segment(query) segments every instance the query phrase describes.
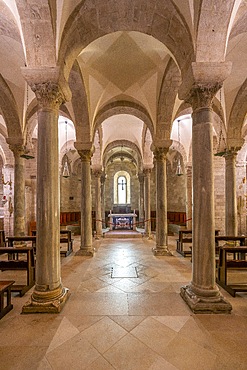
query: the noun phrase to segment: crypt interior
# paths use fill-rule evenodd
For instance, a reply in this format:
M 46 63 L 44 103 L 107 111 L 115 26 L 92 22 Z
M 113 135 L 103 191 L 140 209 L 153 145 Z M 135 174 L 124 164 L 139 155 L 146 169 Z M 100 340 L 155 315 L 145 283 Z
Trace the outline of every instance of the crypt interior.
M 32 369 L 143 370 L 246 369 L 247 311 L 247 199 L 246 176 L 247 150 L 247 0 L 0 0 L 0 173 L 0 369 Z

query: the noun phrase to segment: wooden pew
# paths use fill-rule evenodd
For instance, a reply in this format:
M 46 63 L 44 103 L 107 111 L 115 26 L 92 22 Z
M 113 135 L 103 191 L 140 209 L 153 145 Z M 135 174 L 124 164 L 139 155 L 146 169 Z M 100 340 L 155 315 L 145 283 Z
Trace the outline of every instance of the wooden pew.
M 242 257 L 246 255 L 247 251 L 247 246 L 233 246 L 225 245 L 219 247 L 219 256 L 218 277 L 216 280 L 216 282 L 234 297 L 235 297 L 236 292 L 247 292 L 247 282 L 244 282 L 236 284 L 228 284 L 228 270 L 231 269 L 247 268 L 247 260 L 242 259 Z M 240 255 L 241 259 L 235 259 L 235 255 Z M 229 254 L 232 254 L 232 258 L 229 260 Z
M 67 250 L 62 250 L 60 251 L 60 255 L 65 256 L 65 257 L 72 253 L 73 249 L 73 242 L 71 230 L 60 230 L 60 243 L 63 244 L 63 243 L 67 244 Z M 32 237 L 34 237 L 36 242 L 36 230 L 32 230 Z
M 13 305 L 11 303 L 11 288 L 15 281 L 11 280 L 12 281 L 0 281 L 0 319 L 5 315 L 11 310 L 13 309 Z M 6 305 L 5 303 L 6 301 Z
M 179 238 L 177 241 L 177 246 L 176 250 L 177 252 L 185 257 L 188 255 L 191 256 L 192 235 L 192 230 L 190 229 L 182 229 L 180 230 L 179 231 Z M 190 244 L 189 248 L 191 249 L 189 250 L 184 250 L 184 244 Z M 219 231 L 219 229 L 216 229 L 215 232 L 215 237 L 218 237 Z
M 22 296 L 34 285 L 35 281 L 35 270 L 34 251 L 34 247 L 0 247 L 0 254 L 6 254 L 10 255 L 8 260 L 0 260 L 0 270 L 4 271 L 7 270 L 26 270 L 27 274 L 27 283 L 24 285 L 19 285 L 15 284 L 11 286 L 11 291 L 18 292 L 20 293 L 20 296 Z M 20 253 L 22 254 L 26 254 L 26 259 L 19 259 L 18 257 Z M 15 259 L 11 259 L 12 256 L 15 256 Z
M 61 249 L 60 254 L 66 257 L 67 256 L 72 253 L 73 249 L 73 243 L 71 230 L 60 230 L 60 243 L 66 243 L 67 245 L 67 250 L 65 251 L 62 250 Z

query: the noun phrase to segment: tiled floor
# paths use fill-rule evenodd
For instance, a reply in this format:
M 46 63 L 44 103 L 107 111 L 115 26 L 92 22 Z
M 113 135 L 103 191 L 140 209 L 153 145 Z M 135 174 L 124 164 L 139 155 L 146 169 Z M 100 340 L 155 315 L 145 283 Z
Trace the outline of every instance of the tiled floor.
M 236 370 L 247 369 L 247 294 L 240 294 L 234 298 L 223 291 L 224 296 L 234 305 L 232 315 L 193 315 L 179 294 L 181 286 L 188 283 L 191 278 L 191 265 L 189 257 L 184 258 L 175 252 L 175 237 L 169 237 L 169 244 L 174 256 L 170 257 L 154 257 L 151 252 L 154 242 L 146 239 L 119 239 L 105 238 L 95 242 L 96 252 L 93 258 L 71 255 L 62 259 L 62 284 L 70 289 L 71 295 L 60 315 L 42 314 L 20 315 L 22 305 L 27 301 L 30 291 L 23 297 L 13 297 L 14 308 L 0 322 L 0 370 L 18 369 L 61 370 L 65 369 L 108 370 L 167 370 L 183 369 L 194 370 Z M 80 237 L 74 237 L 74 252 L 79 248 Z

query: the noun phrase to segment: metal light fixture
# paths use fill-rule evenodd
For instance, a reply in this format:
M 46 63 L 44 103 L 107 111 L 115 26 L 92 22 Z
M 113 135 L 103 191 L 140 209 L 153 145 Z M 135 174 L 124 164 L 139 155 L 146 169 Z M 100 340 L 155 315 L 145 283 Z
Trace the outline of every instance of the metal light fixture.
M 64 163 L 63 172 L 62 176 L 65 178 L 71 177 L 70 176 L 69 165 L 69 161 L 67 153 L 68 149 L 67 151 L 67 121 L 65 121 L 65 125 L 66 139 L 66 152 L 64 156 Z
M 178 160 L 176 172 L 176 175 L 179 176 L 183 175 L 182 167 L 181 165 L 180 158 L 179 156 Z M 180 120 L 177 120 L 178 124 L 178 138 L 179 148 L 180 146 Z

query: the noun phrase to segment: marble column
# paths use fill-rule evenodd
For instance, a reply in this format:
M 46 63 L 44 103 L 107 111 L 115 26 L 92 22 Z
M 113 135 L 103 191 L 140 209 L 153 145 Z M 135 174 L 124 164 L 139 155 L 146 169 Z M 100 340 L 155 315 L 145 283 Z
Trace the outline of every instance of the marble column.
M 144 227 L 144 175 L 143 173 L 139 173 L 138 176 L 140 186 L 139 201 L 139 222 L 138 226 L 140 227 Z
M 186 172 L 186 220 L 186 228 L 190 230 L 192 229 L 192 167 L 191 165 L 187 165 Z
M 104 228 L 106 227 L 105 218 L 105 183 L 106 175 L 103 173 L 101 176 L 100 180 L 101 182 L 101 211 L 102 223 L 102 227 Z
M 169 148 L 161 147 L 156 147 L 154 150 L 154 158 L 156 161 L 156 246 L 153 250 L 153 254 L 157 256 L 163 256 L 172 255 L 168 248 L 168 233 L 167 210 L 167 190 L 166 167 L 166 156 Z
M 58 122 L 59 107 L 65 99 L 60 87 L 57 82 L 53 82 L 36 83 L 32 84 L 32 89 L 35 93 L 39 104 L 38 119 L 38 139 L 37 162 L 37 220 L 36 261 L 36 284 L 30 300 L 23 306 L 22 313 L 59 313 L 67 300 L 69 292 L 67 288 L 63 287 L 61 280 L 60 251 L 60 197 L 59 174 Z
M 76 142 L 75 146 L 81 158 L 81 243 L 80 248 L 76 255 L 90 256 L 94 256 L 94 250 L 92 244 L 92 206 L 91 183 L 91 158 L 93 153 L 91 149 L 80 149 Z
M 143 170 L 144 178 L 144 199 L 145 219 L 145 235 L 149 238 L 151 238 L 151 216 L 150 197 L 150 181 L 151 169 L 149 168 Z
M 99 239 L 102 235 L 102 223 L 101 204 L 101 179 L 102 171 L 100 170 L 96 170 L 94 171 L 95 181 L 95 199 L 96 227 L 96 238 Z
M 238 235 L 238 223 L 237 206 L 236 183 L 236 157 L 237 153 L 228 151 L 225 155 L 225 227 L 226 235 L 233 236 Z
M 25 168 L 24 163 L 25 159 L 20 156 L 24 154 L 24 148 L 22 144 L 13 144 L 11 138 L 6 140 L 9 144 L 9 146 L 14 155 L 14 214 L 14 235 L 19 236 L 26 235 L 25 226 Z
M 193 237 L 192 252 L 192 280 L 190 284 L 181 288 L 181 295 L 194 313 L 230 313 L 232 308 L 229 302 L 226 301 L 220 293 L 215 281 L 215 274 L 216 270 L 215 261 L 215 228 L 214 205 L 214 186 L 213 163 L 213 120 L 211 104 L 213 97 L 218 89 L 218 85 L 208 85 L 204 87 L 197 85 L 191 91 L 190 101 L 193 109 L 192 120 L 192 154 L 193 176 L 193 226 L 192 233 Z

